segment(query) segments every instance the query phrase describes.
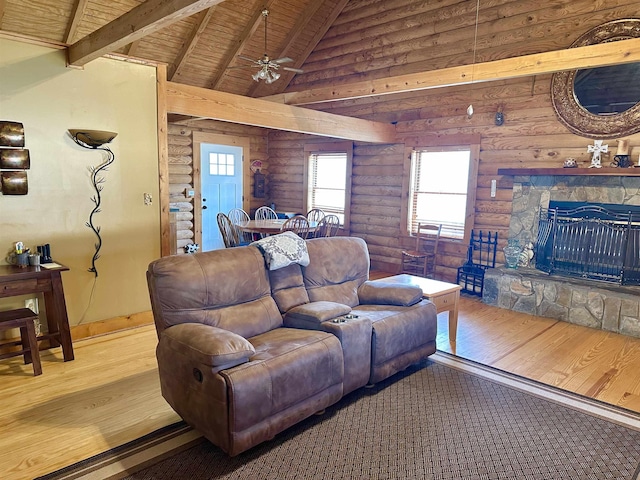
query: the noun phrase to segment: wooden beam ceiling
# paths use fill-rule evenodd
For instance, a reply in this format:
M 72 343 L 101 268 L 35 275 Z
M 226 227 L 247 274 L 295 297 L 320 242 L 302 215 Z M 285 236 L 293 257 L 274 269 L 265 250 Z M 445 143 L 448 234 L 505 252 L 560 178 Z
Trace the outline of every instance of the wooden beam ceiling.
M 75 66 L 82 66 L 106 53 L 110 53 L 143 37 L 159 30 L 169 25 L 222 2 L 224 0 L 147 0 L 131 10 L 83 38 L 68 48 L 68 64 Z
M 317 2 L 311 2 L 306 6 L 304 10 L 297 18 L 294 27 L 290 29 L 285 42 L 285 46 L 280 50 L 279 54 L 273 58 L 287 57 L 292 46 L 298 38 L 304 31 L 306 26 L 318 9 L 322 4 L 322 2 L 315 1 Z M 254 94 L 260 87 L 266 84 L 263 82 L 255 82 L 249 89 L 247 96 L 252 97 Z M 280 70 L 281 78 L 279 81 L 287 85 L 292 77 L 286 70 Z M 284 65 L 299 69 L 305 59 L 294 59 L 294 64 Z
M 462 66 L 340 85 L 324 87 L 263 97 L 261 99 L 291 105 L 299 105 L 328 102 L 367 97 L 478 83 L 551 73 L 569 70 L 591 68 L 636 62 L 640 61 L 640 38 L 630 39 L 523 56 Z
M 348 0 L 340 0 L 333 9 L 300 56 L 292 66 L 296 68 L 300 68 L 304 62 L 316 47 L 342 11 L 348 2 Z M 321 6 L 321 2 L 310 2 L 303 13 L 298 19 L 296 25 L 292 30 L 293 33 L 290 37 L 288 42 L 280 56 L 286 56 L 289 50 L 297 39 L 299 34 L 303 32 L 308 22 L 316 12 L 318 6 Z M 264 87 L 264 82 L 251 88 L 247 96 L 260 96 L 260 92 Z M 282 76 L 280 80 L 288 85 L 293 77 L 294 73 L 283 70 L 281 73 Z
M 86 6 L 87 6 L 88 0 L 76 0 L 73 7 L 71 16 L 68 23 L 63 40 L 63 42 L 68 44 L 72 43 L 77 32 L 78 26 L 84 14 Z
M 169 81 L 173 80 L 180 70 L 185 64 L 198 42 L 203 33 L 207 27 L 215 11 L 215 5 L 200 14 L 200 16 L 189 37 L 185 42 L 182 47 L 169 71 L 168 77 Z
M 250 22 L 248 23 L 237 41 L 236 48 L 231 50 L 225 57 L 221 63 L 221 66 L 215 76 L 209 83 L 211 89 L 217 90 L 221 84 L 227 69 L 235 60 L 251 37 L 263 21 L 262 18 L 262 9 L 255 12 Z M 265 8 L 269 9 L 274 2 L 274 0 L 268 0 L 265 4 Z
M 167 113 L 188 115 L 241 124 L 287 131 L 374 143 L 393 143 L 395 139 L 395 125 L 348 117 L 292 106 L 275 104 L 271 102 L 218 91 L 171 82 L 167 82 L 166 91 Z

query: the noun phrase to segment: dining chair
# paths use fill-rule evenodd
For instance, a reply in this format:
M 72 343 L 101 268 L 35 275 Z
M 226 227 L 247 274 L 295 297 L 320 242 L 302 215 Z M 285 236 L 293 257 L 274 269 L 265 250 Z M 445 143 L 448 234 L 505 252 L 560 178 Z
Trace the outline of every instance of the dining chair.
M 314 238 L 329 237 L 336 236 L 339 231 L 340 225 L 340 220 L 338 216 L 331 214 L 323 217 L 318 223 L 314 233 Z
M 305 239 L 309 236 L 309 223 L 306 217 L 300 215 L 296 215 L 285 222 L 281 228 L 281 232 L 287 231 L 291 231 L 295 233 L 302 238 Z
M 309 222 L 320 222 L 321 219 L 326 215 L 324 211 L 318 208 L 314 208 L 310 210 L 307 213 L 306 217 Z
M 217 221 L 224 244 L 225 248 L 229 248 L 238 246 L 239 241 L 234 226 L 228 216 L 222 212 L 217 213 Z
M 255 220 L 260 220 L 277 219 L 278 217 L 277 213 L 274 210 L 267 206 L 260 206 L 256 211 L 254 216 Z
M 419 276 L 427 278 L 434 278 L 435 268 L 435 263 L 440 235 L 442 229 L 441 225 L 419 223 L 416 232 L 416 244 L 414 250 L 406 251 L 402 251 L 402 268 L 401 273 L 405 273 Z
M 247 245 L 253 241 L 253 234 L 249 232 L 244 232 L 237 227 L 238 224 L 251 220 L 249 216 L 243 209 L 239 208 L 234 208 L 229 211 L 228 216 L 230 220 L 233 225 L 240 245 Z

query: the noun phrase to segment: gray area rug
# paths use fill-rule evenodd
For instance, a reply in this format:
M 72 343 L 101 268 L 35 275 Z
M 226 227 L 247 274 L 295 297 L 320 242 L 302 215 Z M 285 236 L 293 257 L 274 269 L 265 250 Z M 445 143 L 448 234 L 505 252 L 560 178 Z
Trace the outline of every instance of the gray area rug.
M 230 458 L 206 441 L 123 478 L 135 480 L 194 479 L 448 479 L 525 479 L 538 480 L 637 479 L 640 459 L 640 431 L 570 408 L 558 403 L 428 360 L 369 389 L 361 389 L 349 395 L 321 416 L 315 416 L 278 435 L 274 440 L 260 445 L 234 458 Z M 573 394 L 574 399 L 586 400 Z

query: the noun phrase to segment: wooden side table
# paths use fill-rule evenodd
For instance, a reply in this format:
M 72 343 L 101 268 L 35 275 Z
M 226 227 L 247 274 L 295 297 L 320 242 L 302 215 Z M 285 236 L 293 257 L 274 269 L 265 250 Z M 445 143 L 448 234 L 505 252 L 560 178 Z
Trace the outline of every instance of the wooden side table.
M 458 285 L 440 281 L 407 274 L 402 274 L 383 278 L 374 281 L 381 282 L 411 285 L 420 287 L 423 291 L 423 297 L 433 302 L 436 307 L 437 313 L 448 311 L 449 333 L 449 341 L 456 342 L 458 317 L 458 307 L 461 287 Z
M 43 293 L 46 311 L 46 318 L 48 330 L 46 334 L 40 336 L 37 340 L 48 340 L 51 347 L 62 346 L 64 361 L 74 360 L 74 355 L 66 306 L 61 276 L 61 272 L 70 270 L 64 264 L 54 268 L 47 268 L 40 266 L 28 266 L 23 268 L 13 265 L 0 265 L 0 298 L 22 295 Z

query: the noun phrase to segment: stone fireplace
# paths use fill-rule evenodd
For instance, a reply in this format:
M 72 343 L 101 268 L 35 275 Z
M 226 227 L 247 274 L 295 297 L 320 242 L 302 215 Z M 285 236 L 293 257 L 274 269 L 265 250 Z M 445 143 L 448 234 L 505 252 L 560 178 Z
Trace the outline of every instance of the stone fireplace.
M 620 285 L 616 283 L 547 273 L 535 268 L 535 256 L 532 267 L 515 269 L 499 268 L 489 270 L 485 276 L 483 301 L 488 304 L 633 336 L 640 337 L 640 287 Z M 521 245 L 537 242 L 540 212 L 549 208 L 550 202 L 572 202 L 640 206 L 640 177 L 635 176 L 551 175 L 514 176 L 512 213 L 509 230 L 509 238 L 518 239 Z M 628 254 L 635 258 L 640 257 L 640 251 L 632 251 Z

